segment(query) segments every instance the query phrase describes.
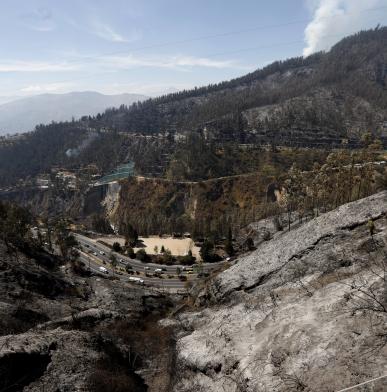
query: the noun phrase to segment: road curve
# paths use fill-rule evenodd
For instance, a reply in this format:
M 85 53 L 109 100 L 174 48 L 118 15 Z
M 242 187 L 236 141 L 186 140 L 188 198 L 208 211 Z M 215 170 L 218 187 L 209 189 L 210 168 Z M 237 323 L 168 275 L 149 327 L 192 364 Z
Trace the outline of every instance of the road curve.
M 110 254 L 114 254 L 118 261 L 118 265 L 124 268 L 129 265 L 134 273 L 138 272 L 144 275 L 149 267 L 149 272 L 154 272 L 155 268 L 164 268 L 163 278 L 140 276 L 144 281 L 146 285 L 160 287 L 168 289 L 184 289 L 186 286 L 186 281 L 182 281 L 177 278 L 168 278 L 164 275 L 176 275 L 176 268 L 182 269 L 182 265 L 163 265 L 151 263 L 145 263 L 135 259 L 132 259 L 119 253 L 114 252 L 108 247 L 96 241 L 78 233 L 74 233 L 78 243 L 82 246 L 81 259 L 92 271 L 100 273 L 99 267 L 104 266 L 109 270 L 109 274 L 112 274 L 109 258 Z M 221 268 L 225 261 L 214 263 L 202 263 L 202 271 L 209 273 Z M 191 283 L 198 280 L 197 274 L 188 274 L 182 270 L 182 275 L 186 276 Z M 122 275 L 116 274 L 117 278 L 127 281 L 131 275 L 124 273 Z

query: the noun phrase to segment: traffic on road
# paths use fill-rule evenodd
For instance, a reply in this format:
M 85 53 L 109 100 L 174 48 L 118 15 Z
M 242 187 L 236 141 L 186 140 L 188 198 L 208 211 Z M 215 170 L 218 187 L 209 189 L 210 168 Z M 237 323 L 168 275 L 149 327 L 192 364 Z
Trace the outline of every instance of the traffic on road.
M 88 237 L 77 233 L 73 233 L 79 245 L 80 254 L 80 258 L 92 272 L 105 275 L 114 275 L 115 278 L 134 284 L 161 287 L 167 289 L 183 289 L 187 286 L 187 282 L 193 282 L 210 274 L 221 267 L 225 261 L 214 263 L 201 263 L 199 273 L 190 266 L 174 265 L 163 265 L 151 263 L 146 263 L 115 252 L 107 246 Z M 117 259 L 117 265 L 113 268 L 111 265 L 111 254 Z

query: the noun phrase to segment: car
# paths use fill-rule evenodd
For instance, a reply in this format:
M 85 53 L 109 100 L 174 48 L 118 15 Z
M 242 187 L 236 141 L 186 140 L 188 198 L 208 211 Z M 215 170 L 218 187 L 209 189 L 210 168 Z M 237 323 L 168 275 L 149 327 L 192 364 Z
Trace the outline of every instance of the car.
M 105 252 L 101 251 L 100 252 L 99 251 L 100 255 L 105 255 Z
M 123 263 L 124 261 L 121 257 L 119 260 L 120 263 Z
M 144 284 L 144 280 L 140 278 L 136 277 L 129 277 L 128 282 L 130 282 L 142 285 Z
M 163 272 L 164 271 L 160 268 L 157 268 L 153 271 L 158 274 L 159 274 Z
M 97 252 L 93 252 L 93 255 L 98 256 Z
M 192 267 L 182 267 L 182 271 L 192 271 L 193 270 Z
M 105 274 L 108 274 L 109 273 L 107 269 L 105 267 L 101 266 L 99 267 L 99 271 Z
M 187 274 L 193 274 L 193 271 L 189 270 L 188 272 L 187 270 Z
M 148 266 L 144 267 L 144 270 L 150 270 L 150 268 L 151 267 Z

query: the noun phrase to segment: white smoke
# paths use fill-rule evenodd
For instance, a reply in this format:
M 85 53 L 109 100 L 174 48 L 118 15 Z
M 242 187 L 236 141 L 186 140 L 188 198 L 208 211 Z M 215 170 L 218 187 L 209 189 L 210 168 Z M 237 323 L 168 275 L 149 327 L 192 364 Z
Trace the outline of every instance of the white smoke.
M 303 51 L 303 55 L 307 56 L 315 52 L 322 50 L 328 50 L 331 46 L 342 38 L 358 31 L 375 27 L 379 24 L 383 25 L 387 25 L 387 0 L 307 0 L 307 3 L 312 10 L 313 14 L 313 19 L 307 26 L 304 32 L 306 45 Z

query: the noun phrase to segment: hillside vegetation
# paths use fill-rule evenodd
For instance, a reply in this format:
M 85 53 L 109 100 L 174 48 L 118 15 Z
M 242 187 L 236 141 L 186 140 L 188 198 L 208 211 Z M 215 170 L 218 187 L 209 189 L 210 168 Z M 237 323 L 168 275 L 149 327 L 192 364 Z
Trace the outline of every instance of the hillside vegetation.
M 374 30 L 364 31 L 342 40 L 326 53 L 318 53 L 306 58 L 294 58 L 284 61 L 277 61 L 260 70 L 230 81 L 151 99 L 127 108 L 106 111 L 103 115 L 94 119 L 93 125 L 111 127 L 126 132 L 156 133 L 171 127 L 178 129 L 189 130 L 207 125 L 222 134 L 237 133 L 243 130 L 277 130 L 294 128 L 306 131 L 319 130 L 341 137 L 357 129 L 361 123 L 364 129 L 369 127 L 375 130 L 381 126 L 387 104 L 386 84 L 387 42 L 387 28 L 379 28 Z M 261 110 L 255 108 L 265 108 L 266 114 Z
M 340 147 L 344 138 L 350 148 L 359 147 L 361 136 L 368 131 L 386 143 L 386 117 L 387 98 L 386 87 L 387 65 L 387 28 L 383 27 L 358 33 L 342 40 L 326 53 L 318 53 L 306 58 L 297 58 L 276 62 L 266 67 L 234 80 L 159 97 L 136 104 L 108 110 L 94 117 L 86 117 L 78 121 L 39 126 L 36 131 L 14 139 L 1 139 L 0 144 L 0 176 L 2 185 L 15 183 L 18 179 L 33 176 L 58 164 L 69 168 L 94 164 L 102 172 L 110 170 L 118 164 L 128 160 L 135 161 L 137 173 L 164 175 L 173 153 L 182 146 L 176 141 L 188 133 L 198 133 L 206 142 L 221 146 L 228 144 L 280 145 L 322 148 Z M 84 142 L 92 131 L 97 135 L 84 146 Z M 67 155 L 66 150 L 79 148 L 76 154 Z

